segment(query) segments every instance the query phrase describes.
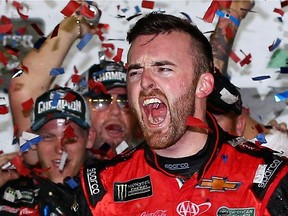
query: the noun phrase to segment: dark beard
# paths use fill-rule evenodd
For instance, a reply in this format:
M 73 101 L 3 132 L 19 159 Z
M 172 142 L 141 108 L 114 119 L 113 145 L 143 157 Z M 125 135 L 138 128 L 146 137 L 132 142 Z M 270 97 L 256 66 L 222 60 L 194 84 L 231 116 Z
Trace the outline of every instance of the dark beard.
M 195 111 L 195 85 L 193 85 L 193 90 L 192 88 L 185 94 L 173 102 L 174 103 L 167 108 L 170 110 L 170 125 L 166 133 L 161 130 L 147 130 L 142 122 L 140 122 L 141 127 L 145 138 L 148 144 L 151 148 L 158 149 L 164 149 L 169 147 L 175 144 L 183 135 L 186 132 L 187 128 L 186 124 L 186 120 L 189 115 L 193 115 Z

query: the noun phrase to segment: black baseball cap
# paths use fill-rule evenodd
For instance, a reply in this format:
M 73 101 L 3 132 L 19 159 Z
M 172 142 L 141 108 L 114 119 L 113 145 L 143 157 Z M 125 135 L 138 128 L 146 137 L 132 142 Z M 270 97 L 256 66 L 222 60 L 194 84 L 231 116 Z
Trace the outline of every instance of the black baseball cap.
M 127 71 L 122 62 L 117 63 L 113 61 L 108 61 L 104 60 L 99 64 L 95 64 L 93 65 L 86 71 L 81 75 L 80 81 L 78 84 L 78 92 L 85 96 L 92 97 L 92 98 L 100 94 L 98 90 L 90 86 L 89 87 L 89 82 L 96 82 L 94 83 L 100 82 L 105 86 L 106 90 L 109 90 L 118 87 L 122 87 L 126 88 L 126 73 Z
M 90 118 L 90 114 L 89 109 L 84 98 L 78 93 L 69 88 L 65 87 L 57 87 L 46 92 L 37 98 L 35 102 L 33 111 L 31 115 L 31 119 L 32 123 L 31 128 L 34 132 L 35 131 L 39 130 L 44 124 L 53 119 L 62 118 L 67 118 L 80 126 L 84 128 L 90 128 L 91 123 Z
M 240 115 L 242 111 L 242 100 L 241 95 L 237 87 L 230 82 L 229 78 L 216 71 L 213 75 L 214 77 L 214 88 L 212 92 L 208 97 L 207 104 L 207 111 L 211 112 L 213 114 L 227 114 L 231 112 L 237 114 L 235 115 Z

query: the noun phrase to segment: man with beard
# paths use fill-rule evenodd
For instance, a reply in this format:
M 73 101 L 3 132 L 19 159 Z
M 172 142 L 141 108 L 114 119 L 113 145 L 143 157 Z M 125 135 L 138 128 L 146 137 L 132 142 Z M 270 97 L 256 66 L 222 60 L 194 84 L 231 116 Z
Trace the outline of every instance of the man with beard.
M 210 43 L 195 25 L 191 24 L 188 20 L 165 14 L 153 12 L 138 20 L 128 33 L 127 39 L 131 45 L 128 54 L 128 69 L 127 82 L 129 102 L 138 119 L 145 137 L 145 142 L 134 150 L 111 161 L 106 165 L 102 163 L 85 166 L 81 175 L 82 185 L 91 210 L 94 215 L 237 215 L 284 215 L 288 214 L 287 199 L 288 168 L 286 159 L 275 156 L 271 152 L 256 147 L 247 141 L 224 132 L 217 123 L 214 117 L 206 112 L 206 99 L 213 90 L 214 82 L 213 74 L 214 69 L 212 49 Z M 238 16 L 227 9 L 228 15 Z

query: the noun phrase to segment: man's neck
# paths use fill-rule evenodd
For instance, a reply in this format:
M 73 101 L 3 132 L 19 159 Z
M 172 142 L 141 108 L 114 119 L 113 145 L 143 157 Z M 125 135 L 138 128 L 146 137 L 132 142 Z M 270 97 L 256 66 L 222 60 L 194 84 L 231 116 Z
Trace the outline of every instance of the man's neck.
M 159 156 L 174 158 L 179 158 L 191 156 L 197 154 L 204 147 L 207 140 L 208 134 L 208 132 L 201 132 L 189 131 L 187 130 L 181 138 L 173 145 L 165 149 L 163 149 L 155 150 L 156 154 L 161 155 Z

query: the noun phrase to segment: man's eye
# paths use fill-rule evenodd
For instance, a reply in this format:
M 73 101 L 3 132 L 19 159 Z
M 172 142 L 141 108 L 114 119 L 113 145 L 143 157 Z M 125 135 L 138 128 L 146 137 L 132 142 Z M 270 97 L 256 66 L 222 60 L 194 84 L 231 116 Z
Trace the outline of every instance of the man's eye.
M 56 139 L 57 137 L 51 134 L 41 134 L 40 136 L 42 137 L 43 141 L 52 141 Z
M 129 76 L 132 77 L 137 75 L 141 73 L 140 72 L 139 70 L 133 70 L 129 71 Z
M 160 71 L 158 72 L 171 72 L 172 70 L 173 69 L 162 67 L 161 66 L 158 70 Z

